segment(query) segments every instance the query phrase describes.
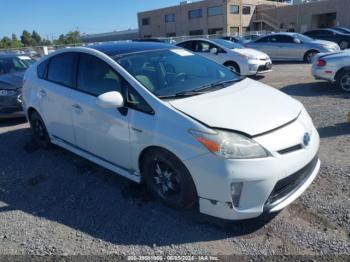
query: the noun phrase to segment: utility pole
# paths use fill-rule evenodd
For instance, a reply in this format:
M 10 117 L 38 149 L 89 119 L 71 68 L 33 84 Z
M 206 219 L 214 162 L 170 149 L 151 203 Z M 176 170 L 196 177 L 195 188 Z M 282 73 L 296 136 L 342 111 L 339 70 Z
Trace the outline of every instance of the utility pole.
M 238 32 L 240 36 L 242 33 L 242 28 L 243 30 L 242 25 L 242 10 L 243 12 L 242 8 L 243 0 L 240 0 L 239 5 L 240 22 L 239 27 L 239 32 Z

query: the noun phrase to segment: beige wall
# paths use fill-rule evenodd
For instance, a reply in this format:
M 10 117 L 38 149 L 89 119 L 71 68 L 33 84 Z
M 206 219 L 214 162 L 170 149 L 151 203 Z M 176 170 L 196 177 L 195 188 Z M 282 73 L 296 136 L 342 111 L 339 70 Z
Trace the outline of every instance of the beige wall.
M 208 0 L 204 1 L 196 2 L 189 4 L 179 5 L 171 7 L 138 13 L 138 20 L 140 33 L 140 37 L 148 36 L 157 37 L 163 37 L 167 35 L 167 33 L 174 33 L 178 36 L 188 35 L 191 30 L 203 30 L 203 34 L 208 34 L 208 29 L 218 28 L 222 28 L 224 33 L 230 32 L 230 27 L 247 27 L 251 24 L 252 15 L 255 9 L 255 4 L 282 5 L 274 2 L 259 0 Z M 240 15 L 236 15 L 230 14 L 229 7 L 232 4 L 240 4 L 241 1 L 243 5 L 252 5 L 251 15 L 242 15 L 242 25 L 240 22 Z M 223 6 L 224 14 L 215 16 L 207 16 L 207 8 L 213 6 Z M 203 18 L 193 19 L 188 19 L 188 10 L 202 9 Z M 174 13 L 176 17 L 176 21 L 171 23 L 165 23 L 165 15 Z M 147 17 L 151 17 L 151 24 L 146 26 L 142 26 L 142 19 Z M 243 10 L 240 7 L 240 12 Z
M 275 8 L 268 10 L 262 11 L 282 23 L 283 23 L 287 28 L 289 24 L 294 23 L 296 27 L 294 28 L 298 32 L 304 32 L 304 31 L 317 28 L 317 24 L 315 21 L 315 15 L 318 15 L 328 13 L 337 13 L 336 25 L 341 26 L 350 27 L 350 0 L 331 0 L 327 1 L 323 1 L 319 2 L 300 5 L 290 6 L 285 7 Z

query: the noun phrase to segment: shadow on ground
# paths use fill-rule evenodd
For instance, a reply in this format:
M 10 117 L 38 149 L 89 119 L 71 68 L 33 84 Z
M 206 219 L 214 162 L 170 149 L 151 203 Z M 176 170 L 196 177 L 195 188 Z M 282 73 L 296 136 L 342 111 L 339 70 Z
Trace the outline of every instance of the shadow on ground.
M 56 147 L 48 151 L 40 149 L 31 140 L 31 134 L 28 127 L 0 134 L 0 201 L 5 203 L 5 206 L 0 208 L 0 217 L 5 212 L 19 211 L 55 222 L 87 234 L 95 238 L 121 245 L 135 245 L 139 244 L 152 246 L 154 243 L 158 246 L 222 239 L 249 234 L 262 229 L 264 225 L 270 222 L 273 216 L 267 216 L 248 221 L 236 223 L 225 223 L 225 227 L 217 227 L 218 220 L 208 218 L 195 211 L 184 212 L 168 208 L 152 198 L 143 186 L 137 185 L 67 151 Z M 56 231 L 61 226 L 57 225 Z
M 341 123 L 330 126 L 329 126 L 318 128 L 318 131 L 321 138 L 326 138 L 339 136 L 346 135 L 350 135 L 350 123 Z
M 330 83 L 326 82 L 313 82 L 311 83 L 302 83 L 290 85 L 288 85 L 280 89 L 282 91 L 292 96 L 310 97 L 317 96 L 336 96 L 340 98 L 349 98 L 350 100 L 350 94 L 343 92 Z

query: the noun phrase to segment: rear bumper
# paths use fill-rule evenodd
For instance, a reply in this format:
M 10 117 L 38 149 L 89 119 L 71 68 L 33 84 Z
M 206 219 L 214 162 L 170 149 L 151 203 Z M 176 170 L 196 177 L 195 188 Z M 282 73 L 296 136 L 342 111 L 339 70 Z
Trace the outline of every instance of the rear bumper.
M 312 74 L 316 80 L 323 80 L 331 82 L 335 82 L 336 69 L 328 67 L 318 67 L 313 65 L 311 71 Z

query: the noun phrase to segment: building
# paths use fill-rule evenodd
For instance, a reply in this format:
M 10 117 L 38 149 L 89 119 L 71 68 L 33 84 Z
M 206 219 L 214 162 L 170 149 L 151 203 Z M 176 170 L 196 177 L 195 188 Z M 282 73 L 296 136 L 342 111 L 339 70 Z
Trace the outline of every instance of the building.
M 308 0 L 298 4 L 260 10 L 259 15 L 271 18 L 278 23 L 274 24 L 282 31 L 294 31 L 303 33 L 308 30 L 327 27 L 341 26 L 350 28 L 350 0 L 312 0 Z M 263 25 L 261 25 L 262 29 Z
M 137 39 L 139 36 L 139 30 L 137 29 L 128 29 L 130 30 L 117 31 L 95 34 L 86 34 L 81 36 L 81 38 L 82 42 L 86 43 L 103 42 L 111 41 L 132 40 Z
M 141 38 L 157 37 L 171 37 L 189 35 L 198 35 L 215 34 L 219 33 L 228 34 L 240 33 L 251 30 L 256 30 L 263 23 L 265 28 L 271 30 L 276 30 L 277 22 L 264 16 L 256 17 L 256 8 L 263 10 L 267 8 L 273 8 L 287 5 L 278 1 L 256 0 L 206 0 L 204 1 L 198 1 L 194 2 L 188 1 L 183 2 L 176 6 L 164 8 L 138 13 L 138 20 L 140 35 Z

